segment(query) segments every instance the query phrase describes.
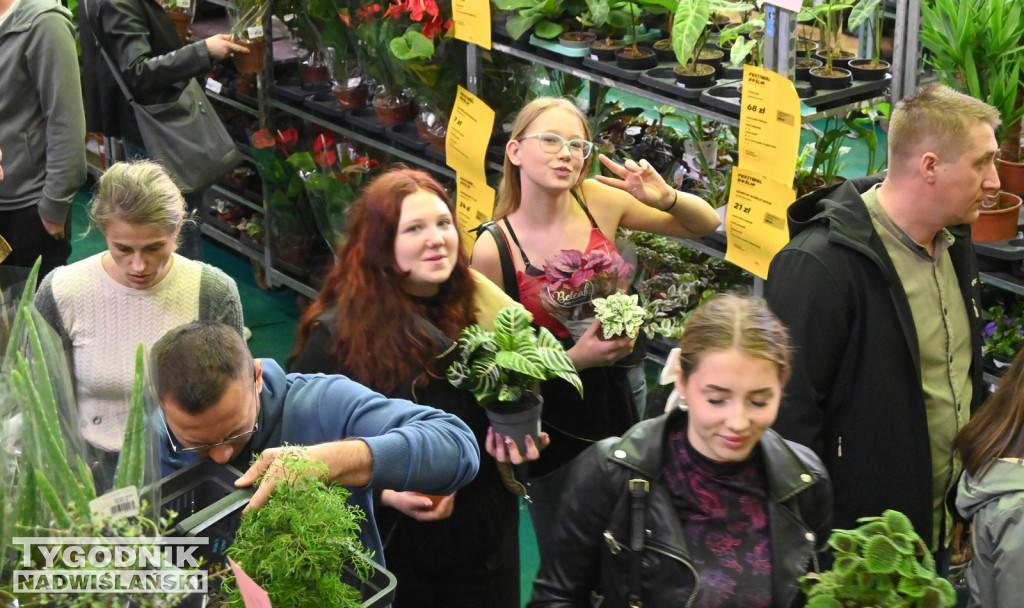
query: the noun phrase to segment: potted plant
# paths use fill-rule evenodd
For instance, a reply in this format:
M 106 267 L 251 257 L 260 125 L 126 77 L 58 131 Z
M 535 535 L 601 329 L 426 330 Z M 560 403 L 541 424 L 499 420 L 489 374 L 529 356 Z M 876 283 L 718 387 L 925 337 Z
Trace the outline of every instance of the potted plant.
M 227 7 L 232 24 L 230 31 L 233 41 L 248 47 L 250 52 L 235 54 L 234 61 L 238 72 L 244 76 L 254 76 L 262 71 L 265 59 L 266 49 L 263 23 L 268 13 L 270 4 L 265 0 L 231 0 Z
M 638 304 L 639 297 L 636 293 L 631 295 L 619 292 L 603 298 L 594 298 L 595 319 L 602 324 L 602 332 L 601 337 L 606 340 L 625 335 L 631 338 L 636 338 L 640 329 L 648 319 L 644 308 Z
M 712 65 L 699 62 L 700 55 L 710 34 L 708 26 L 710 7 L 708 0 L 696 0 L 692 2 L 680 2 L 675 15 L 672 28 L 672 43 L 678 65 L 674 69 L 678 79 L 688 88 L 709 88 L 715 81 L 715 69 Z
M 809 574 L 800 580 L 808 599 L 807 608 L 840 608 L 844 606 L 882 607 L 901 606 L 924 608 L 953 607 L 956 603 L 956 594 L 951 582 L 935 574 L 935 564 L 929 549 L 914 530 L 908 518 L 898 511 L 886 510 L 881 517 L 867 517 L 858 519 L 860 526 L 852 530 L 835 529 L 829 539 L 835 558 L 833 569 L 821 574 Z
M 522 450 L 526 434 L 539 446 L 540 420 L 542 401 L 538 388 L 539 382 L 556 378 L 569 382 L 582 396 L 583 386 L 575 368 L 559 341 L 545 328 L 531 326 L 532 315 L 519 305 L 504 308 L 497 313 L 494 322 L 494 331 L 489 331 L 477 323 L 463 329 L 458 340 L 456 359 L 449 365 L 446 375 L 452 385 L 469 391 L 486 411 L 495 432 L 514 439 Z
M 357 536 L 366 516 L 358 506 L 348 504 L 349 491 L 342 486 L 325 484 L 328 470 L 325 464 L 308 459 L 305 448 L 291 447 L 280 456 L 284 477 L 274 488 L 267 503 L 260 509 L 244 514 L 232 544 L 226 552 L 250 577 L 266 591 L 274 606 L 281 608 L 311 606 L 323 606 L 360 608 L 363 604 L 360 591 L 342 579 L 346 579 L 356 584 L 369 578 L 375 567 L 366 557 L 366 550 Z M 221 588 L 227 596 L 227 605 L 240 606 L 244 604 L 235 576 L 227 574 Z
M 532 30 L 538 37 L 548 39 L 556 38 L 564 31 L 564 27 L 558 22 L 564 12 L 564 0 L 492 0 L 493 5 L 497 8 L 511 13 L 507 20 L 506 25 L 510 37 L 514 40 L 518 40 Z
M 830 117 L 825 122 L 824 129 L 819 129 L 812 124 L 804 124 L 803 128 L 811 131 L 815 134 L 814 141 L 806 144 L 799 155 L 794 183 L 798 198 L 812 191 L 844 180 L 839 174 L 844 165 L 842 159 L 845 153 L 849 152 L 849 147 L 843 146 L 844 140 L 850 136 L 850 130 L 842 118 Z
M 639 70 L 657 67 L 657 56 L 652 49 L 638 46 L 639 36 L 637 27 L 640 15 L 635 4 L 630 3 L 630 13 L 631 45 L 618 50 L 615 55 L 617 67 L 631 70 Z
M 799 12 L 797 18 L 798 22 L 814 21 L 817 26 L 820 40 L 817 57 L 824 62 L 823 66 L 809 69 L 808 77 L 815 89 L 843 89 L 852 82 L 852 73 L 844 67 L 855 54 L 841 49 L 840 40 L 842 21 L 840 13 L 853 7 L 852 3 L 839 2 L 838 0 L 828 0 L 820 4 L 806 7 Z
M 1010 364 L 1013 358 L 1024 344 L 1024 301 L 1016 298 L 1006 305 L 998 304 L 985 308 L 982 312 L 983 318 L 986 322 L 983 332 L 983 352 L 986 362 L 990 361 L 997 374 L 1001 375 Z
M 921 29 L 919 35 L 922 45 L 928 52 L 926 62 L 944 84 L 988 103 L 999 111 L 1002 122 L 996 134 L 1001 146 L 997 162 L 1003 189 L 1024 193 L 1024 164 L 1020 163 L 1020 137 L 1021 119 L 1024 114 L 1021 80 L 1024 70 L 1024 9 L 1019 2 L 1004 2 L 1000 0 L 935 0 L 921 5 Z
M 164 4 L 164 9 L 168 16 L 174 24 L 176 32 L 182 45 L 189 43 L 191 25 L 194 13 L 194 5 L 192 0 L 168 0 Z
M 356 26 L 356 35 L 364 46 L 369 59 L 364 67 L 368 75 L 378 83 L 378 88 L 374 92 L 372 104 L 379 120 L 386 125 L 394 125 L 410 120 L 412 116 L 412 99 L 404 88 L 409 75 L 407 63 L 394 54 L 391 49 L 394 40 L 403 34 L 403 25 L 398 19 L 387 14 L 379 15 L 381 9 L 379 3 L 363 8 L 365 19 Z
M 859 0 L 850 13 L 847 23 L 848 30 L 854 31 L 864 23 L 868 23 L 872 33 L 872 58 L 851 59 L 848 66 L 856 80 L 879 80 L 883 78 L 890 68 L 890 63 L 881 59 L 881 46 L 883 34 L 884 14 L 884 6 L 881 0 Z

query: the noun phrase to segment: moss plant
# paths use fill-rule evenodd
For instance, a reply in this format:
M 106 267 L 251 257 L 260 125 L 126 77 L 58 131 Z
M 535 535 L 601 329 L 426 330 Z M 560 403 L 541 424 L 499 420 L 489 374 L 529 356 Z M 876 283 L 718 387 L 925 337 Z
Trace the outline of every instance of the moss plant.
M 810 574 L 800 580 L 808 598 L 807 608 L 880 607 L 933 608 L 950 607 L 956 605 L 956 594 L 951 584 L 936 574 L 934 561 L 928 548 L 914 530 L 908 518 L 898 511 L 886 510 L 881 517 L 859 518 L 860 526 L 852 530 L 834 530 L 829 540 L 835 559 L 832 570 L 820 574 Z
M 324 484 L 328 470 L 324 464 L 310 460 L 304 448 L 294 448 L 281 455 L 285 479 L 276 485 L 268 503 L 261 508 L 244 516 L 234 541 L 227 552 L 268 594 L 275 608 L 303 607 L 344 608 L 361 606 L 361 593 L 341 580 L 347 566 L 364 581 L 371 572 L 369 564 L 358 556 L 367 554 L 358 537 L 365 515 L 359 507 L 347 503 L 349 492 L 342 487 Z M 226 576 L 223 587 L 229 605 L 241 607 L 244 603 L 233 576 Z

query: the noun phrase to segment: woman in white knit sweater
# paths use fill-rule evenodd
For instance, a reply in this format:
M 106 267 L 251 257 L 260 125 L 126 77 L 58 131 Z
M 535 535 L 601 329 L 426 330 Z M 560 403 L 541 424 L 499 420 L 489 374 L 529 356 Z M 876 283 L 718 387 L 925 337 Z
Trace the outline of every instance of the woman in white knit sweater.
M 109 452 L 118 452 L 123 442 L 134 372 L 135 352 L 140 341 L 147 349 L 169 329 L 195 320 L 218 319 L 243 332 L 242 309 L 235 281 L 219 269 L 175 254 L 180 229 L 189 219 L 181 193 L 160 165 L 152 162 L 115 163 L 100 178 L 89 210 L 90 219 L 106 238 L 108 250 L 51 272 L 44 279 L 36 295 L 34 304 L 62 338 L 72 369 L 83 437 L 95 446 Z

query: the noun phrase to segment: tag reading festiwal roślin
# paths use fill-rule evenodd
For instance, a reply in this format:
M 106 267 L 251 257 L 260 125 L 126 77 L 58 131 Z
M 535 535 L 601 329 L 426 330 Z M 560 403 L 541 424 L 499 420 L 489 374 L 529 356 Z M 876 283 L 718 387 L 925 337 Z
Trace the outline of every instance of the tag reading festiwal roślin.
M 452 5 L 454 29 L 454 37 L 463 41 L 475 44 L 486 49 L 491 49 L 491 40 L 492 36 L 491 27 L 490 0 L 453 0 Z
M 794 178 L 800 133 L 799 100 L 791 82 L 777 73 L 752 66 L 745 66 L 741 103 L 739 149 L 739 164 L 733 170 L 726 220 L 727 247 L 725 259 L 766 280 L 771 259 L 789 240 L 786 212 L 796 195 L 791 186 Z
M 467 254 L 471 254 L 475 240 L 475 234 L 471 232 L 482 223 L 491 219 L 495 200 L 495 190 L 487 185 L 485 173 L 485 156 L 495 120 L 495 112 L 476 96 L 459 85 L 457 92 L 457 97 L 448 126 L 446 142 L 446 164 L 457 172 L 456 214 L 460 230 L 460 237 Z

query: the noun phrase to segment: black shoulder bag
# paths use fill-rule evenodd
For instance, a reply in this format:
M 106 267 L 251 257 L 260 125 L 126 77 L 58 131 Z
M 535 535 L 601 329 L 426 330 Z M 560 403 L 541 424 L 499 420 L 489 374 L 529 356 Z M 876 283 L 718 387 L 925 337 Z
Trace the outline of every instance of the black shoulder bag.
M 133 109 L 142 139 L 150 158 L 161 163 L 183 193 L 202 190 L 239 164 L 242 160 L 237 148 L 205 94 L 202 87 L 195 78 L 190 78 L 177 100 L 169 103 L 143 104 L 137 102 L 123 79 L 117 66 L 100 41 L 102 31 L 88 10 L 88 2 L 83 2 L 98 48 L 120 88 Z

